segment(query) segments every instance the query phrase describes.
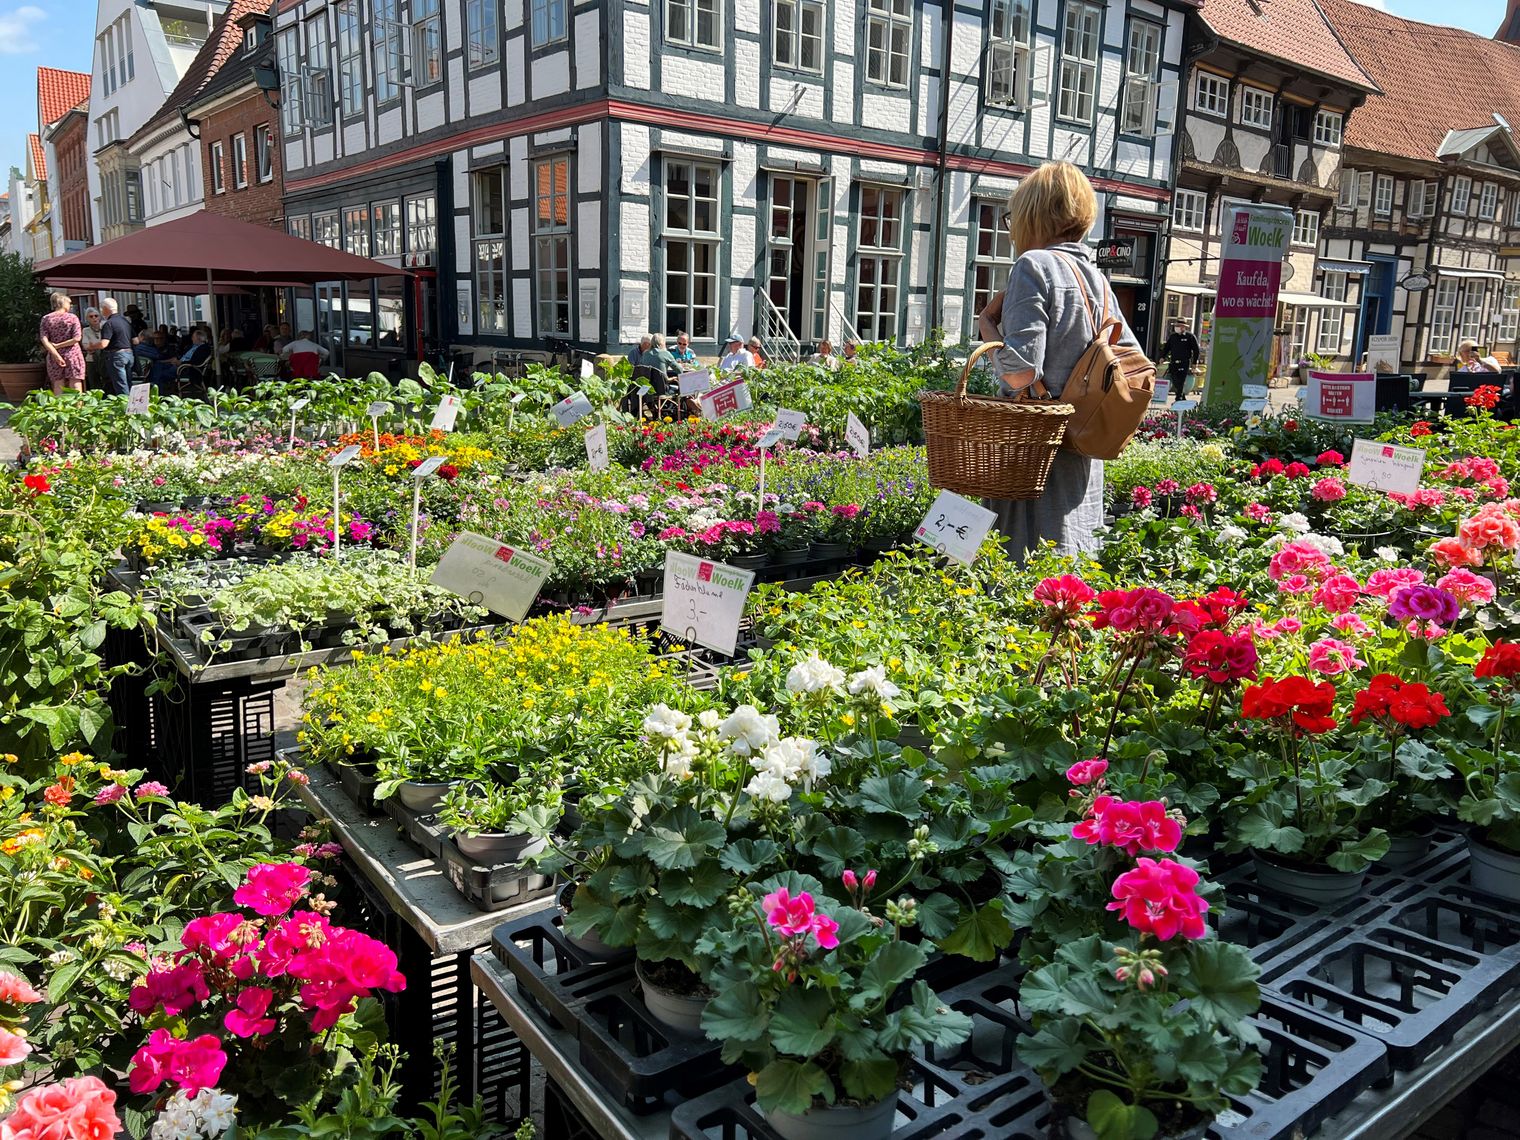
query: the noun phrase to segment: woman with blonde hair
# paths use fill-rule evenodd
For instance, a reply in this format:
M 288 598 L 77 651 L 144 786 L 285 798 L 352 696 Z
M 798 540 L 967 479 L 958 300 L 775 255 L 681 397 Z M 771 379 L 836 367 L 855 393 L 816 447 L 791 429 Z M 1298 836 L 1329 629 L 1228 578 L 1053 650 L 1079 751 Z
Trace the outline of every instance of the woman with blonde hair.
M 51 294 L 52 311 L 43 317 L 40 326 L 39 338 L 46 354 L 46 368 L 53 394 L 59 394 L 66 387 L 76 391 L 84 391 L 85 361 L 80 345 L 82 332 L 78 317 L 71 312 L 72 298 L 62 291 Z
M 979 316 L 979 332 L 984 341 L 1003 341 L 1004 348 L 995 354 L 1003 395 L 1016 395 L 1028 389 L 1059 399 L 1072 369 L 1094 337 L 1105 310 L 1122 323 L 1121 344 L 1139 347 L 1104 278 L 1094 265 L 1084 241 L 1097 216 L 1097 199 L 1088 178 L 1071 163 L 1047 163 L 1022 181 L 1008 200 L 1008 224 L 1017 256 L 1006 288 L 993 297 Z M 997 526 L 1012 554 L 1021 560 L 1048 540 L 1064 555 L 1094 550 L 1103 517 L 1103 463 L 1064 449 L 1057 454 L 1041 498 L 1023 501 L 989 500 L 983 504 L 997 513 Z

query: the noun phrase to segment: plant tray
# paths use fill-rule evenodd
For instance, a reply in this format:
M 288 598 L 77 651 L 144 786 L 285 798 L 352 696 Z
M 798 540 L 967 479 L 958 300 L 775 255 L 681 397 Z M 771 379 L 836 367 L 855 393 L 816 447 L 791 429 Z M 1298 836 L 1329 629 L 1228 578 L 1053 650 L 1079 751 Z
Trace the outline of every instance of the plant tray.
M 670 1032 L 647 1013 L 641 1000 L 631 957 L 609 962 L 592 961 L 566 939 L 557 908 L 547 908 L 515 923 L 505 924 L 493 933 L 492 952 L 512 971 L 531 1006 L 549 1022 L 577 1035 L 580 1062 L 594 1079 L 632 1113 L 645 1114 L 667 1108 L 673 1101 L 704 1093 L 733 1075 L 734 1069 L 721 1063 L 718 1044 L 704 1037 L 684 1037 Z
M 381 814 L 383 810 L 382 804 L 374 799 L 374 795 L 378 782 L 374 777 L 367 775 L 355 766 L 348 764 L 324 762 L 323 766 L 339 784 L 345 795 L 357 805 L 370 814 Z
M 484 866 L 464 855 L 434 817 L 420 815 L 407 809 L 393 797 L 382 802 L 384 809 L 413 846 L 441 863 L 450 882 L 460 894 L 482 911 L 494 912 L 522 905 L 552 893 L 555 884 L 552 877 L 528 869 L 518 862 Z

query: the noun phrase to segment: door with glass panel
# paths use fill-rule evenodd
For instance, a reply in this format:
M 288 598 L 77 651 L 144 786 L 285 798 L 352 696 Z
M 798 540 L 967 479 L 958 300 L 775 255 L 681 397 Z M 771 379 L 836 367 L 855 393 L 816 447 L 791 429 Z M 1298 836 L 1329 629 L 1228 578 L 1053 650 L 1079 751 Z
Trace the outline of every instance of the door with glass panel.
M 777 312 L 781 314 L 794 336 L 801 341 L 817 341 L 826 335 L 828 303 L 830 211 L 829 179 L 776 174 L 771 176 L 771 198 L 766 291 Z

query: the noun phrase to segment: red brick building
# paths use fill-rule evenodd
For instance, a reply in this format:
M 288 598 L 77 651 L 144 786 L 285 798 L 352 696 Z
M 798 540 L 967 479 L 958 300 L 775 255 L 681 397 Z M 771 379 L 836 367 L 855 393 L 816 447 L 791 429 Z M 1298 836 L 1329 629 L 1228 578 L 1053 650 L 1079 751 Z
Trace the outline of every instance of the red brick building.
M 187 116 L 198 122 L 205 209 L 247 222 L 284 230 L 277 94 L 270 18 L 265 12 L 249 11 L 237 21 L 245 31 L 237 52 L 186 108 Z
M 88 117 L 91 75 L 41 66 L 37 73 L 37 114 L 42 167 L 38 174 L 46 180 L 53 253 L 59 255 L 85 247 L 93 242 L 88 177 L 89 148 Z

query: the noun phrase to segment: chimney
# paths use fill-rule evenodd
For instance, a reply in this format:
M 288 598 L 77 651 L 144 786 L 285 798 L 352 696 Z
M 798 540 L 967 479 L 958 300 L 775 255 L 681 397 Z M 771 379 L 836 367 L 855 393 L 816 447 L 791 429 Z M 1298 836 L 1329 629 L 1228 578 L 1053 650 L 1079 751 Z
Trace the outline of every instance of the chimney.
M 1500 27 L 1493 38 L 1512 44 L 1520 45 L 1520 0 L 1508 0 L 1507 9 Z

